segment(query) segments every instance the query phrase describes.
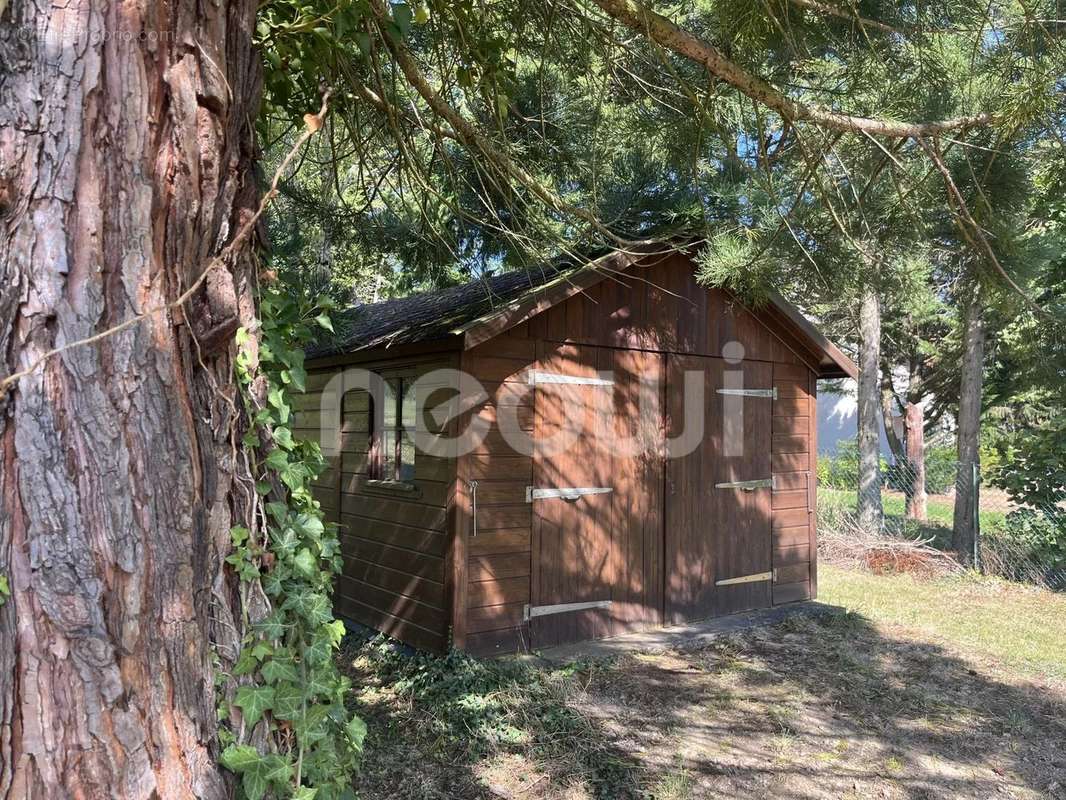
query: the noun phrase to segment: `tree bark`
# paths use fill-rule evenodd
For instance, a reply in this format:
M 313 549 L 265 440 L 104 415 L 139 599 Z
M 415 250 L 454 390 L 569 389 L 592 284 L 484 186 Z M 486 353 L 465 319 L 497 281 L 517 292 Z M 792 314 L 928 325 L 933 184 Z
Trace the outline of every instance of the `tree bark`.
M 984 345 L 985 333 L 979 293 L 975 293 L 965 311 L 957 438 L 957 457 L 958 461 L 953 526 L 953 546 L 962 563 L 973 565 L 976 545 L 977 527 L 974 509 L 977 489 L 975 475 L 979 474 L 980 462 L 979 445 L 983 382 Z
M 908 466 L 908 489 L 906 498 L 905 517 L 925 522 L 928 513 L 927 506 L 926 475 L 924 445 L 924 403 L 907 403 L 904 412 L 906 439 L 906 462 Z
M 865 291 L 861 301 L 859 319 L 859 373 L 857 390 L 858 420 L 859 481 L 858 502 L 858 523 L 865 532 L 879 533 L 883 523 L 883 514 L 881 494 L 880 451 L 879 422 L 881 411 L 879 399 L 879 375 L 881 332 L 881 317 L 880 300 L 876 291 L 871 288 Z
M 0 573 L 10 578 L 12 595 L 0 611 L 0 798 L 217 798 L 230 794 L 218 757 L 213 660 L 234 657 L 241 628 L 236 588 L 223 569 L 231 525 L 246 523 L 253 488 L 239 478 L 240 439 L 246 427 L 235 387 L 233 331 L 254 318 L 251 256 L 243 256 L 212 273 L 182 311 L 157 314 L 115 336 L 68 350 L 21 379 L 0 402 Z M 76 0 L 52 5 L 13 0 L 4 11 L 0 55 L 0 355 L 6 375 L 25 369 L 52 348 L 83 339 L 179 297 L 254 210 L 259 196 L 251 170 L 260 75 L 252 42 L 255 2 L 125 4 Z

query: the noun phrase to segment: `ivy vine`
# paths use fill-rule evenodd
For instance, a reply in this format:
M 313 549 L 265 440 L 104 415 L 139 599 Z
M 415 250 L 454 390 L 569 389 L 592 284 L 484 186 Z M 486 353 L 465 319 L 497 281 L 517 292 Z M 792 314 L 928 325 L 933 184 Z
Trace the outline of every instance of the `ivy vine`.
M 305 391 L 304 348 L 318 328 L 332 329 L 328 314 L 332 307 L 327 297 L 311 302 L 268 287 L 260 298 L 261 325 L 256 349 L 247 330 L 238 331 L 237 373 L 252 425 L 243 442 L 255 465 L 256 493 L 262 500 L 255 531 L 239 526 L 231 530 L 233 550 L 226 560 L 244 584 L 259 583 L 271 604 L 267 616 L 250 624 L 230 677 L 240 682 L 232 701 L 241 711 L 239 726 L 230 717 L 228 701 L 220 701 L 221 732 L 223 766 L 239 775 L 243 797 L 255 800 L 270 796 L 300 800 L 331 800 L 354 797 L 350 782 L 361 758 L 366 730 L 364 722 L 345 707 L 351 683 L 336 667 L 333 656 L 344 634 L 344 624 L 332 616 L 332 581 L 342 566 L 336 524 L 325 522 L 320 505 L 312 496 L 310 484 L 327 466 L 317 442 L 296 440 L 291 430 L 293 395 Z M 270 751 L 248 742 L 258 724 L 269 726 Z

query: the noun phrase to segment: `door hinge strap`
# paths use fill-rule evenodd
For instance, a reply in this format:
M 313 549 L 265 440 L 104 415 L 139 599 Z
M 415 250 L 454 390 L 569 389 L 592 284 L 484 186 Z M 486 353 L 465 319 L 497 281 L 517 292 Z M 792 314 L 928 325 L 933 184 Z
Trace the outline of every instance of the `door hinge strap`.
M 585 495 L 607 494 L 614 490 L 610 487 L 576 487 L 554 488 L 538 488 L 526 486 L 526 503 L 539 499 L 560 498 L 566 500 L 574 500 Z
M 716 390 L 718 394 L 725 395 L 755 397 L 770 398 L 774 400 L 778 400 L 778 392 L 776 387 L 769 389 L 739 389 L 721 388 Z
M 544 384 L 559 384 L 605 386 L 613 386 L 613 380 L 596 377 L 590 377 L 569 375 L 532 370 L 527 373 L 529 385 Z
M 772 580 L 773 576 L 773 572 L 764 572 L 755 574 L 724 579 L 716 580 L 715 585 L 720 586 L 759 582 Z
M 738 489 L 746 491 L 751 491 L 762 488 L 769 488 L 773 490 L 775 487 L 775 481 L 773 476 L 772 478 L 752 480 L 715 483 L 715 488 L 722 489 Z
M 578 602 L 572 603 L 537 606 L 525 605 L 523 616 L 524 622 L 536 617 L 569 612 L 609 607 L 613 604 L 609 599 L 600 601 Z

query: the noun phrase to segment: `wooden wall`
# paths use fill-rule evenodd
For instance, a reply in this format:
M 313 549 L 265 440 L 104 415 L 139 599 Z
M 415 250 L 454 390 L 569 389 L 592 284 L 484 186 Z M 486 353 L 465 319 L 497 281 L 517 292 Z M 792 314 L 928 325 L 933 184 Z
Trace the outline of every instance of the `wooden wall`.
M 538 342 L 586 344 L 664 352 L 722 357 L 725 344 L 741 342 L 745 360 L 771 362 L 780 399 L 774 403 L 772 465 L 780 489 L 772 495 L 773 561 L 779 579 L 772 589 L 775 604 L 813 597 L 812 580 L 814 478 L 813 471 L 814 371 L 807 365 L 817 364 L 819 357 L 763 321 L 721 290 L 708 290 L 696 283 L 692 262 L 676 254 L 603 281 L 462 355 L 461 368 L 481 380 L 490 398 L 473 411 L 492 422 L 487 438 L 474 454 L 458 459 L 457 542 L 467 577 L 459 579 L 458 607 L 467 609 L 466 620 L 457 620 L 456 642 L 476 654 L 508 653 L 528 647 L 528 629 L 522 622 L 522 607 L 530 601 L 532 523 L 531 506 L 524 501 L 524 488 L 532 483 L 532 458 L 515 454 L 503 437 L 496 421 L 500 406 L 513 406 L 518 413 L 505 415 L 509 424 L 532 430 L 532 392 L 527 383 L 527 370 L 534 365 Z M 478 480 L 478 537 L 471 537 L 469 480 Z
M 299 402 L 302 408 L 296 415 L 296 433 L 306 438 L 339 437 L 340 454 L 331 461 L 331 468 L 313 488 L 330 521 L 339 522 L 344 569 L 335 586 L 334 606 L 338 614 L 381 631 L 419 648 L 441 651 L 447 649 L 452 615 L 452 564 L 449 550 L 454 517 L 455 460 L 416 453 L 414 480 L 404 487 L 367 479 L 372 402 L 367 391 L 341 385 L 340 420 L 323 422 L 319 407 L 322 389 L 341 367 L 309 375 L 309 391 Z M 455 368 L 457 357 L 438 356 L 407 361 L 357 365 L 378 372 L 383 378 L 400 377 L 411 380 L 441 367 Z
M 815 444 L 816 424 L 816 375 L 805 366 L 775 362 L 773 367 L 774 385 L 778 392 L 778 399 L 773 402 L 771 459 L 775 488 L 771 497 L 772 563 L 774 572 L 773 601 L 775 605 L 813 598 L 813 566 L 816 554 L 815 527 L 816 448 Z
M 459 508 L 457 538 L 465 552 L 466 579 L 461 583 L 465 593 L 456 603 L 466 609 L 465 628 L 456 636 L 465 635 L 465 648 L 472 653 L 487 654 L 525 649 L 528 643 L 527 627 L 522 621 L 523 608 L 530 600 L 532 506 L 525 501 L 525 488 L 532 483 L 532 457 L 517 453 L 504 437 L 504 431 L 530 437 L 533 425 L 533 395 L 526 372 L 535 361 L 536 343 L 522 331 L 506 333 L 464 353 L 460 367 L 483 383 L 488 398 L 470 412 L 488 422 L 488 433 L 474 452 L 458 459 Z M 478 535 L 473 537 L 468 483 L 477 480 Z

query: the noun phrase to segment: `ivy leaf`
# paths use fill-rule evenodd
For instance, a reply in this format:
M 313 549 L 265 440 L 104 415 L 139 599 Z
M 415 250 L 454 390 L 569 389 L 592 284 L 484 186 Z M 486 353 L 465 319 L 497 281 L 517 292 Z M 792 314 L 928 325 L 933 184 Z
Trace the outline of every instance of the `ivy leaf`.
M 274 691 L 274 702 L 273 713 L 277 718 L 285 720 L 294 720 L 301 715 L 305 698 L 304 691 L 293 682 L 282 682 L 277 685 Z
M 235 547 L 239 547 L 247 541 L 250 535 L 250 531 L 246 527 L 240 526 L 235 526 L 230 529 L 231 541 Z
M 320 327 L 332 333 L 334 330 L 331 319 L 324 313 L 318 315 L 315 320 Z M 408 7 L 408 28 L 410 23 L 410 11 Z
M 298 530 L 301 535 L 315 539 L 320 538 L 324 532 L 324 525 L 320 517 L 303 513 L 298 515 L 294 521 L 294 527 Z
M 231 745 L 223 751 L 219 762 L 227 769 L 238 774 L 256 766 L 262 758 L 254 747 L 249 745 Z
M 264 712 L 270 709 L 274 701 L 274 695 L 275 691 L 272 687 L 264 686 L 245 685 L 238 689 L 234 702 L 237 706 L 241 708 L 246 722 L 249 727 L 254 726 L 261 718 Z
M 304 649 L 304 657 L 309 664 L 316 665 L 327 662 L 331 658 L 333 646 L 330 634 L 320 630 L 313 635 L 311 643 Z
M 348 737 L 350 745 L 356 752 L 362 752 L 364 742 L 367 732 L 367 727 L 364 721 L 357 715 L 353 715 L 345 727 L 345 731 Z
M 339 646 L 346 632 L 346 629 L 343 620 L 336 619 L 324 626 L 323 629 L 331 639 L 333 646 Z
M 280 449 L 275 449 L 270 452 L 265 461 L 266 465 L 275 471 L 279 472 L 285 470 L 289 464 L 289 457 L 287 451 Z
M 290 657 L 288 661 L 274 657 L 263 666 L 262 671 L 263 677 L 268 683 L 275 684 L 281 681 L 297 682 L 300 679 L 298 673 Z M 275 713 L 277 713 L 277 706 L 279 702 L 277 692 L 275 692 Z
M 293 592 L 286 600 L 283 605 L 284 609 L 293 611 L 313 625 L 318 625 L 330 621 L 332 617 L 329 599 L 325 595 L 306 588 L 300 588 Z
M 300 786 L 292 793 L 292 800 L 315 800 L 318 791 L 318 787 L 306 787 Z
M 296 444 L 289 429 L 283 426 L 276 426 L 272 432 L 274 442 L 282 448 L 286 450 L 292 450 Z
M 297 573 L 307 578 L 312 578 L 318 573 L 316 560 L 314 556 L 306 546 L 300 550 L 293 559 L 293 565 Z
M 250 648 L 243 648 L 233 669 L 234 675 L 241 676 L 250 674 L 256 670 L 258 663 Z
M 292 367 L 290 370 L 290 376 L 294 387 L 300 392 L 304 392 L 306 387 L 306 370 L 301 366 L 297 365 Z

